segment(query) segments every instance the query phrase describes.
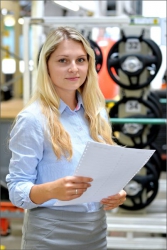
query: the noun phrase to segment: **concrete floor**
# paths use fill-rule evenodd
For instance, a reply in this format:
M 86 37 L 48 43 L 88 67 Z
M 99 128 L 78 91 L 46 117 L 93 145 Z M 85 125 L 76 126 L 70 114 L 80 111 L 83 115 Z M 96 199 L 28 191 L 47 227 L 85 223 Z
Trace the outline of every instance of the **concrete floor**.
M 17 219 L 14 218 L 10 219 L 11 234 L 7 236 L 1 236 L 1 242 L 0 244 L 4 246 L 5 246 L 5 250 L 19 250 L 21 245 L 21 241 L 22 227 L 23 219 L 19 218 Z

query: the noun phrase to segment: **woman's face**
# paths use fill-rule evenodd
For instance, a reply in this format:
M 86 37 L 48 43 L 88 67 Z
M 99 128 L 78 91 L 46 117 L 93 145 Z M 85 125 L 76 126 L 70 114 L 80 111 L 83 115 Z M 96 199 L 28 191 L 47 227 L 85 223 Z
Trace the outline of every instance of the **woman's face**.
M 88 70 L 88 63 L 87 54 L 82 44 L 82 43 L 71 40 L 63 40 L 59 45 L 57 49 L 52 53 L 48 61 L 48 71 L 53 84 L 55 85 L 56 90 L 58 94 L 60 93 L 64 93 L 64 91 L 71 91 L 73 92 L 77 90 L 84 82 L 86 78 Z

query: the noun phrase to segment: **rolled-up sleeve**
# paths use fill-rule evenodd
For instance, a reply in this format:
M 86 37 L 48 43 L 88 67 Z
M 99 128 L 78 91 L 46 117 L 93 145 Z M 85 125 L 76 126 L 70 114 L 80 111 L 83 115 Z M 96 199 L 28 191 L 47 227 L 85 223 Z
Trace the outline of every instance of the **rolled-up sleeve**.
M 6 181 L 8 186 L 9 193 L 9 197 L 11 201 L 15 206 L 20 207 L 25 209 L 29 209 L 39 206 L 33 203 L 29 197 L 30 191 L 36 180 L 37 176 L 37 167 L 43 156 L 43 143 L 44 139 L 42 126 L 35 116 L 28 112 L 23 111 L 18 117 L 16 122 L 10 134 L 9 148 L 12 153 L 12 157 L 10 161 L 9 168 L 9 173 L 6 177 Z

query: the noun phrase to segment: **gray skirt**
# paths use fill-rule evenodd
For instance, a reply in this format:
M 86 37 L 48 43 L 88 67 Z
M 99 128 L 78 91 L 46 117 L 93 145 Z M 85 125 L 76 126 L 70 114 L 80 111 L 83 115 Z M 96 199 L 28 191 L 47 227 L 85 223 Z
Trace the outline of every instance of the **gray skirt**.
M 79 212 L 63 211 L 55 210 L 47 208 L 37 208 L 29 210 L 25 213 L 23 228 L 23 232 L 21 249 L 32 250 L 97 250 L 107 250 L 106 231 L 106 217 L 105 213 L 102 209 L 96 212 L 87 213 Z

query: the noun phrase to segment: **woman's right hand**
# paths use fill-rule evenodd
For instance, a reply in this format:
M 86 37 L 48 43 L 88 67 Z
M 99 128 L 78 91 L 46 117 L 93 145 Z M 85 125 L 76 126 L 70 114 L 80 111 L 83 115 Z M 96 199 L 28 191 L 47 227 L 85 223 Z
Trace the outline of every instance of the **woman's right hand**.
M 50 190 L 51 199 L 56 199 L 64 201 L 67 201 L 72 200 L 81 196 L 87 189 L 87 188 L 91 187 L 91 186 L 90 182 L 94 180 L 93 179 L 88 177 L 74 176 L 68 176 L 57 180 L 50 183 L 49 192 Z

